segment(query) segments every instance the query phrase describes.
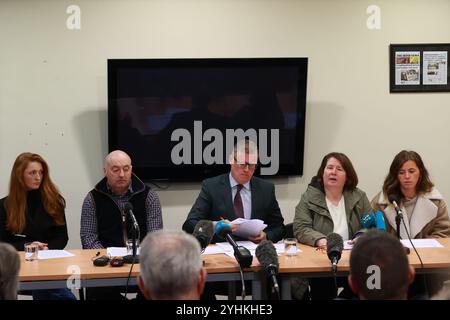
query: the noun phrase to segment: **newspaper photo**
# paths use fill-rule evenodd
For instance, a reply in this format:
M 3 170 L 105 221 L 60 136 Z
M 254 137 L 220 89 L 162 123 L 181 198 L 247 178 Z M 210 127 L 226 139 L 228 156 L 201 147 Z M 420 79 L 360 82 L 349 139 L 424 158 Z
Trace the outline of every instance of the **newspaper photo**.
M 448 60 L 447 51 L 423 51 L 423 85 L 447 85 L 447 76 Z
M 420 51 L 400 51 L 395 53 L 395 85 L 420 85 Z

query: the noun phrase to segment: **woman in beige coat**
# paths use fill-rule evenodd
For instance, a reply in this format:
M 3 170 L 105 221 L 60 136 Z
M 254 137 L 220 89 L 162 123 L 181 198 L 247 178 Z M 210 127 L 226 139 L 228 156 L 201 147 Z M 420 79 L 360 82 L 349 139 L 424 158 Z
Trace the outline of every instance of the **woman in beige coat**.
M 450 221 L 446 204 L 442 196 L 431 181 L 427 170 L 424 165 L 420 155 L 413 151 L 409 151 L 403 150 L 395 156 L 390 168 L 389 172 L 384 182 L 382 192 L 378 193 L 371 202 L 372 206 L 375 210 L 383 210 L 387 223 L 387 228 L 389 232 L 396 233 L 396 225 L 395 221 L 396 213 L 394 206 L 389 204 L 388 197 L 394 195 L 397 199 L 399 205 L 403 212 L 403 219 L 405 223 L 400 225 L 400 237 L 403 239 L 408 239 L 407 232 L 413 238 L 442 238 L 450 236 Z
M 400 226 L 400 237 L 403 239 L 408 239 L 408 233 L 411 239 L 430 238 L 442 238 L 450 236 L 450 221 L 446 204 L 442 196 L 431 181 L 427 170 L 419 154 L 413 151 L 408 151 L 404 150 L 397 154 L 391 164 L 389 172 L 384 182 L 382 191 L 375 196 L 371 203 L 372 207 L 376 210 L 382 210 L 384 214 L 388 232 L 396 234 L 397 230 L 395 218 L 396 214 L 395 208 L 388 200 L 390 196 L 394 195 L 403 213 L 403 221 Z M 439 281 L 433 277 L 427 277 L 428 290 L 432 295 L 442 284 L 442 277 Z

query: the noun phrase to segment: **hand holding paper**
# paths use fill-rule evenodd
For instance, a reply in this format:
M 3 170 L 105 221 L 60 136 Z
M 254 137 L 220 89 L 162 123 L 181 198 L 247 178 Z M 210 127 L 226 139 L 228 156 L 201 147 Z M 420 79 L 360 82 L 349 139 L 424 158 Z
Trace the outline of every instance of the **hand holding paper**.
M 235 225 L 239 225 L 239 226 L 234 232 L 233 230 L 233 235 L 244 238 L 255 237 L 259 235 L 263 229 L 267 227 L 267 226 L 262 220 L 258 219 L 254 219 L 248 220 L 249 219 L 238 218 L 229 223 L 233 226 Z

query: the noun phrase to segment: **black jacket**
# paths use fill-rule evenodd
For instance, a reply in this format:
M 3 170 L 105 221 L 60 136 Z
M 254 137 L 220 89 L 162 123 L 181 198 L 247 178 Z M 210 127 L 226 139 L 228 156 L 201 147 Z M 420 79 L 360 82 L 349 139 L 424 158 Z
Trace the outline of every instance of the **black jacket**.
M 104 247 L 120 247 L 124 246 L 125 237 L 131 234 L 131 225 L 128 221 L 128 215 L 123 216 L 122 210 L 112 198 L 107 188 L 107 181 L 104 177 L 95 187 L 91 192 L 95 204 L 98 228 L 98 234 L 99 240 Z M 139 225 L 140 233 L 141 242 L 147 233 L 147 223 L 146 219 L 147 215 L 145 204 L 150 188 L 141 181 L 136 176 L 132 175 L 131 183 L 133 191 L 129 200 L 133 207 L 133 212 Z M 121 220 L 125 218 L 124 222 Z
M 22 251 L 24 250 L 24 243 L 36 241 L 47 243 L 49 249 L 64 249 L 68 241 L 67 225 L 65 224 L 61 226 L 56 225 L 52 217 L 46 213 L 42 204 L 40 190 L 34 190 L 27 193 L 26 224 L 24 231 L 20 235 L 11 233 L 10 231 L 6 229 L 6 211 L 4 204 L 6 197 L 0 200 L 0 241 L 6 242 L 12 244 L 17 250 Z

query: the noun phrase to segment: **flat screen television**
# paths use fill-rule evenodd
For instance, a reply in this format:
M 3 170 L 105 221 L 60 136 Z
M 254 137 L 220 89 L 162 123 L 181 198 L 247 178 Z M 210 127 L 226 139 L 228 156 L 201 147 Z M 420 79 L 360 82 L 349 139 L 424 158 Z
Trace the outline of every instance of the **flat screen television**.
M 157 180 L 190 181 L 200 180 L 229 171 L 228 156 L 234 142 L 245 136 L 255 141 L 262 152 L 256 175 L 286 176 L 303 174 L 304 141 L 308 58 L 227 58 L 223 59 L 108 59 L 108 134 L 109 151 L 120 149 L 128 153 L 132 159 L 134 172 L 145 181 Z

